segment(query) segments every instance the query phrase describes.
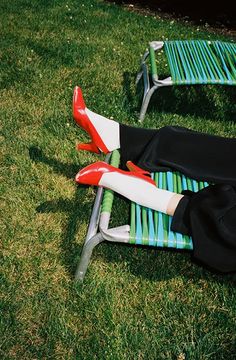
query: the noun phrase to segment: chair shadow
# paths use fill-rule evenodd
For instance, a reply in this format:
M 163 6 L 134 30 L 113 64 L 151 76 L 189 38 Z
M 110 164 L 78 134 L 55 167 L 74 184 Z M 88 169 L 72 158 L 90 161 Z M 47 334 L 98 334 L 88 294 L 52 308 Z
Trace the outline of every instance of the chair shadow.
M 82 246 L 76 243 L 76 237 L 78 233 L 80 224 L 88 220 L 88 214 L 91 210 L 91 202 L 84 200 L 84 185 L 76 189 L 74 197 L 70 200 L 61 198 L 55 200 L 45 201 L 36 208 L 37 213 L 53 213 L 62 212 L 67 214 L 68 221 L 63 232 L 63 235 L 61 243 L 62 252 L 62 260 L 67 270 L 71 276 L 74 276 L 76 265 L 76 261 L 82 249 Z M 32 161 L 48 165 L 52 168 L 54 172 L 63 175 L 69 179 L 73 179 L 78 170 L 79 164 L 67 164 L 48 157 L 44 154 L 42 150 L 33 146 L 29 148 L 29 155 Z
M 106 246 L 103 246 L 101 250 L 98 250 L 99 255 L 109 263 L 122 263 L 126 264 L 124 271 L 128 271 L 137 277 L 143 279 L 157 282 L 165 280 L 169 280 L 180 277 L 186 280 L 186 282 L 190 280 L 196 282 L 203 279 L 212 282 L 224 284 L 236 285 L 236 273 L 229 273 L 225 274 L 219 273 L 199 263 L 192 259 L 191 252 L 182 250 L 173 249 L 155 248 L 148 246 L 135 245 L 118 243 L 112 244 L 106 241 Z
M 191 115 L 197 118 L 202 117 L 209 120 L 228 121 L 235 122 L 236 109 L 235 100 L 235 89 L 233 86 L 217 85 L 193 85 L 191 86 L 173 86 L 160 88 L 154 93 L 151 99 L 147 110 L 147 114 L 153 112 L 160 113 L 160 112 L 177 114 L 183 116 Z M 136 113 L 138 116 L 141 106 L 143 85 L 141 79 L 139 82 L 134 91 L 132 91 L 132 85 L 137 74 L 126 72 L 123 75 L 123 91 L 125 99 L 124 102 L 126 110 L 130 113 Z M 214 97 L 219 100 L 214 101 Z

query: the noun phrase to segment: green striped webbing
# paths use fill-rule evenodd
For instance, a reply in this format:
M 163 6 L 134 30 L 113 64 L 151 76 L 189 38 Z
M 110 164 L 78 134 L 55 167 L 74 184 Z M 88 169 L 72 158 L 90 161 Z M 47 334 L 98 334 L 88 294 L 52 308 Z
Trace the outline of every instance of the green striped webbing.
M 152 76 L 157 76 L 157 68 L 156 64 L 155 51 L 153 47 L 151 45 L 149 49 L 150 60 L 151 68 L 151 72 Z
M 104 192 L 101 209 L 101 213 L 104 212 L 106 212 L 111 213 L 114 196 L 114 192 L 112 190 L 106 189 L 105 188 Z M 112 153 L 110 160 L 110 165 L 114 166 L 115 167 L 119 167 L 120 159 L 120 154 L 118 150 L 114 150 Z
M 192 240 L 189 236 L 176 233 L 171 230 L 171 225 L 172 217 L 162 213 L 141 206 L 135 203 L 131 203 L 130 240 L 129 242 L 132 244 L 174 248 L 193 250 L 193 245 Z M 178 193 L 180 193 L 184 190 L 198 191 L 208 185 L 208 183 L 200 181 L 200 182 L 190 179 L 179 173 L 175 172 L 159 172 L 151 175 L 159 188 L 169 190 Z
M 217 41 L 195 40 L 185 40 L 183 41 L 167 41 L 164 43 L 164 47 L 170 69 L 172 80 L 174 84 L 182 85 L 183 84 L 215 84 L 236 85 L 236 44 L 234 43 Z

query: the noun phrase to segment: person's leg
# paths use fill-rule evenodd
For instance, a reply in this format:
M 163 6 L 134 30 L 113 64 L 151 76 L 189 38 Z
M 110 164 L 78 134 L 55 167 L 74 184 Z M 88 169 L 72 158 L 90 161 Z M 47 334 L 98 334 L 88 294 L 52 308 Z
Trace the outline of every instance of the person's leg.
M 98 185 L 112 190 L 118 193 L 132 201 L 144 206 L 160 212 L 166 213 L 169 215 L 173 215 L 179 202 L 183 196 L 166 190 L 159 189 L 151 178 L 142 174 L 141 169 L 137 172 L 131 172 L 120 170 L 104 162 L 97 162 L 86 167 L 80 171 L 76 176 L 76 182 L 89 185 Z
M 236 139 L 211 135 L 189 130 L 185 128 L 168 126 L 158 130 L 137 160 L 137 165 L 144 169 L 152 172 L 159 171 L 161 166 L 176 170 L 194 179 L 206 181 L 214 183 L 224 183 L 236 186 L 236 165 L 235 161 L 236 149 Z
M 159 130 L 155 129 L 151 129 L 141 128 L 120 124 L 119 128 L 120 134 L 120 146 L 121 162 L 120 167 L 125 170 L 126 164 L 129 160 L 135 163 L 139 163 L 139 161 L 142 157 L 146 150 L 146 148 L 151 142 L 153 138 L 157 138 Z M 145 162 L 143 166 L 139 166 L 145 170 Z

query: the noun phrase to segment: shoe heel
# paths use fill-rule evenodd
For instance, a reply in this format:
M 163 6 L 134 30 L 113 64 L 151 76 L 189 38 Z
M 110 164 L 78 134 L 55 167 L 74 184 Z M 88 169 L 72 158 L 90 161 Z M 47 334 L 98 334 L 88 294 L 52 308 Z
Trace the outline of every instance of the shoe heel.
M 145 175 L 150 175 L 150 172 L 142 169 L 136 165 L 131 161 L 127 161 L 126 164 L 126 165 L 129 170 L 129 171 L 142 174 Z
M 91 142 L 92 143 L 82 143 L 77 145 L 76 148 L 78 151 L 83 150 L 94 153 L 100 154 L 100 150 L 98 148 L 95 144 Z

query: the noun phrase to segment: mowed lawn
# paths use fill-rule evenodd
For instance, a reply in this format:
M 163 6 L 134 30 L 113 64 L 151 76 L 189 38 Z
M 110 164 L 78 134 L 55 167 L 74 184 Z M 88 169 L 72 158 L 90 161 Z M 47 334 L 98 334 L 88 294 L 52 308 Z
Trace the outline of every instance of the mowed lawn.
M 82 87 L 87 105 L 90 109 L 129 125 L 140 126 L 137 117 L 140 102 L 136 94 L 134 80 L 139 67 L 140 59 L 150 40 L 181 39 L 212 39 L 233 40 L 204 25 L 198 26 L 181 20 L 137 13 L 108 2 L 91 0 L 78 1 L 42 0 L 1 0 L 1 22 L 1 231 L 1 359 L 28 359 L 129 360 L 154 359 L 228 360 L 236 358 L 236 305 L 235 276 L 215 274 L 193 262 L 190 253 L 104 243 L 96 248 L 83 284 L 75 284 L 73 278 L 85 237 L 96 188 L 75 185 L 74 179 L 76 172 L 84 166 L 104 157 L 74 150 L 76 142 L 89 140 L 86 133 L 74 125 L 71 108 L 73 89 L 76 84 Z M 161 90 L 153 100 L 143 126 L 158 128 L 167 125 L 178 125 L 213 134 L 236 137 L 235 112 L 235 88 L 216 86 L 184 87 Z M 120 225 L 128 222 L 129 206 L 125 199 L 118 199 L 114 207 L 112 223 Z M 169 72 L 161 55 L 157 66 L 163 76 Z

